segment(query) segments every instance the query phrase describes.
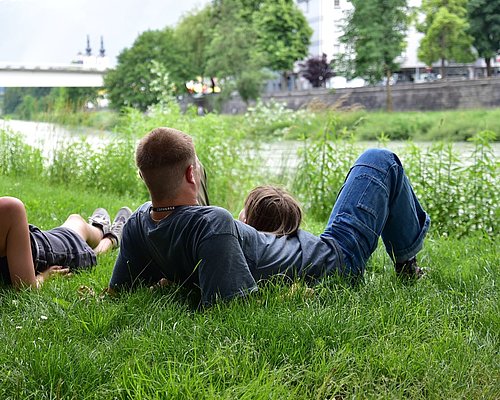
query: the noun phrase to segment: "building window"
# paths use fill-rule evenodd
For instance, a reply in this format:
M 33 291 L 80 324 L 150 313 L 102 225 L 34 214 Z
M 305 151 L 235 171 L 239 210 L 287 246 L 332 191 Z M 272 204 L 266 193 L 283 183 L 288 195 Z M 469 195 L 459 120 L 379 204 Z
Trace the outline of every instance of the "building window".
M 308 13 L 309 11 L 309 0 L 297 0 L 297 4 L 301 4 L 305 3 L 306 5 L 305 10 L 303 10 L 303 12 Z
M 340 0 L 334 0 L 334 7 L 336 8 L 340 8 Z

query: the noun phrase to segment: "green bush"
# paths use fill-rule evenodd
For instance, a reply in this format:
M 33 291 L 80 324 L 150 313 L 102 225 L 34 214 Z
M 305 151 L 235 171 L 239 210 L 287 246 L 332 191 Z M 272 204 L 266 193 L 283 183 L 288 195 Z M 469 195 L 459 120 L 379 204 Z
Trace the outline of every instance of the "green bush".
M 297 133 L 296 130 L 298 126 L 305 128 L 311 125 L 311 121 L 315 118 L 314 113 L 306 110 L 302 110 L 294 111 L 286 107 L 284 103 L 272 101 L 266 104 L 259 100 L 254 107 L 249 107 L 245 115 L 244 122 L 246 131 L 252 136 L 267 139 L 278 137 L 296 137 Z

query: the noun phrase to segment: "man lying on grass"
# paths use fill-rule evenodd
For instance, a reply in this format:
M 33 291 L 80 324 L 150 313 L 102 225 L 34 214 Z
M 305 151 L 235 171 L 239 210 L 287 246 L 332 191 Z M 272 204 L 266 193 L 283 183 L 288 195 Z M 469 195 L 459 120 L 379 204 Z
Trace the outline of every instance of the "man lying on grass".
M 299 229 L 294 235 L 280 235 L 260 232 L 253 227 L 233 218 L 227 210 L 218 207 L 200 206 L 196 198 L 201 183 L 200 168 L 191 137 L 180 131 L 169 128 L 157 128 L 145 136 L 137 146 L 136 161 L 140 173 L 149 191 L 151 199 L 134 212 L 124 227 L 120 251 L 110 282 L 110 290 L 155 284 L 163 279 L 183 285 L 187 284 L 199 286 L 203 305 L 210 305 L 219 298 L 224 299 L 247 295 L 257 289 L 257 282 L 279 274 L 314 281 L 327 275 L 339 275 L 349 280 L 358 279 L 364 274 L 366 262 L 377 246 L 379 235 L 383 239 L 387 252 L 394 261 L 397 275 L 416 279 L 422 274 L 415 257 L 422 247 L 424 238 L 431 221 L 419 203 L 396 155 L 387 150 L 371 149 L 362 154 L 351 169 L 339 194 L 324 232 L 319 237 Z
M 122 229 L 131 212 L 126 206 L 120 209 L 112 224 L 106 210 L 99 208 L 95 210 L 88 223 L 79 215 L 71 214 L 61 226 L 48 231 L 43 231 L 32 225 L 28 224 L 26 212 L 24 205 L 19 199 L 11 197 L 0 197 L 0 278 L 17 288 L 25 286 L 38 287 L 52 274 L 66 274 L 70 272 L 92 267 L 96 264 L 96 254 L 103 253 L 119 245 Z

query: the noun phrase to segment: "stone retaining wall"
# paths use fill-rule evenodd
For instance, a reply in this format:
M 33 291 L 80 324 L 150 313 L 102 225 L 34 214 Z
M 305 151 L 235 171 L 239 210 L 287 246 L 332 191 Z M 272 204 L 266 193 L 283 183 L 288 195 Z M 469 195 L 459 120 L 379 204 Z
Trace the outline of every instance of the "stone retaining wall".
M 427 83 L 395 85 L 391 87 L 393 95 L 393 111 L 417 111 L 480 108 L 500 107 L 500 77 L 491 78 L 457 81 L 436 81 Z M 286 103 L 290 109 L 303 108 L 314 102 L 324 106 L 334 106 L 339 107 L 341 102 L 344 108 L 349 108 L 355 106 L 360 106 L 368 110 L 384 110 L 386 106 L 386 87 L 372 86 L 371 87 L 349 88 L 332 90 L 328 89 L 314 89 L 302 91 L 286 92 L 279 92 L 265 95 L 261 98 L 265 102 L 272 100 Z M 238 97 L 234 97 L 224 105 L 222 112 L 235 114 L 246 112 L 247 105 Z

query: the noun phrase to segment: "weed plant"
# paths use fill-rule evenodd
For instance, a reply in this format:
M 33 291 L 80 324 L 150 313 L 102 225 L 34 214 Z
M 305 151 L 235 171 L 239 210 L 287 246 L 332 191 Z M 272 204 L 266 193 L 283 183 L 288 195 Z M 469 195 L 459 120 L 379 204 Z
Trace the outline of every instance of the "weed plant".
M 292 131 L 298 127 L 307 129 L 311 126 L 312 120 L 315 116 L 313 112 L 306 110 L 302 110 L 294 111 L 286 107 L 284 103 L 271 101 L 265 105 L 262 101 L 258 101 L 255 105 L 249 108 L 245 114 L 244 119 L 247 131 L 260 138 L 269 139 L 274 138 L 289 137 Z
M 493 150 L 491 143 L 495 136 L 494 132 L 486 131 L 479 133 L 471 140 L 474 144 L 474 150 L 470 156 L 459 155 L 451 143 L 446 144 L 441 142 L 425 148 L 409 143 L 398 153 L 418 197 L 425 209 L 431 215 L 432 228 L 441 234 L 463 236 L 476 231 L 485 232 L 493 237 L 498 236 L 500 225 L 499 210 L 500 164 Z M 354 143 L 340 139 L 345 136 L 336 134 L 336 120 L 332 119 L 326 126 L 320 139 L 305 139 L 303 147 L 300 152 L 300 161 L 293 184 L 293 191 L 301 201 L 313 219 L 326 221 L 339 191 L 344 181 L 346 174 L 360 152 L 359 147 Z
M 403 155 L 406 168 L 417 194 L 432 217 L 432 222 L 435 228 L 442 234 L 452 234 L 463 236 L 475 231 L 484 231 L 493 236 L 498 236 L 500 225 L 499 212 L 499 205 L 500 197 L 498 189 L 500 183 L 499 179 L 500 165 L 490 144 L 495 133 L 488 131 L 478 133 L 472 140 L 475 146 L 473 152 L 467 157 L 459 157 L 451 144 L 438 143 L 424 150 L 416 145 L 409 145 Z
M 0 130 L 0 172 L 2 175 L 21 176 L 37 176 L 43 174 L 43 158 L 40 150 L 36 149 L 25 143 L 22 137 L 18 134 L 7 129 L 8 130 Z

